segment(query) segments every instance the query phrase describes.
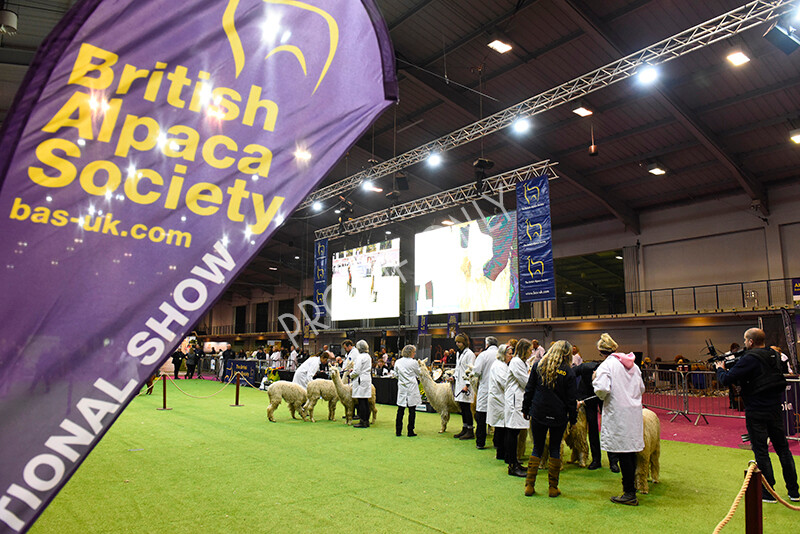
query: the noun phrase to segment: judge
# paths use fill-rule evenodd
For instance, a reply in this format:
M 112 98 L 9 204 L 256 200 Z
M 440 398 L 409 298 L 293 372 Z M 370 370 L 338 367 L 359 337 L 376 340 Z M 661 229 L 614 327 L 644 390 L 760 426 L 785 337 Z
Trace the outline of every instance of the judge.
M 308 359 L 299 367 L 295 373 L 292 382 L 306 388 L 308 383 L 318 372 L 322 363 L 327 363 L 328 357 L 327 353 L 323 351 L 319 356 L 315 356 Z
M 353 359 L 353 368 L 350 374 L 352 389 L 352 398 L 356 400 L 358 409 L 359 423 L 355 424 L 354 428 L 369 428 L 369 400 L 372 395 L 372 389 L 371 372 L 372 362 L 369 352 L 369 346 L 365 340 L 359 340 L 356 344 L 357 355 Z
M 422 404 L 418 381 L 420 377 L 420 370 L 419 365 L 415 359 L 416 349 L 415 345 L 406 345 L 401 351 L 401 357 L 396 363 L 394 368 L 398 381 L 398 386 L 396 424 L 396 436 L 401 436 L 405 408 L 409 409 L 407 437 L 416 437 L 415 426 L 416 405 Z

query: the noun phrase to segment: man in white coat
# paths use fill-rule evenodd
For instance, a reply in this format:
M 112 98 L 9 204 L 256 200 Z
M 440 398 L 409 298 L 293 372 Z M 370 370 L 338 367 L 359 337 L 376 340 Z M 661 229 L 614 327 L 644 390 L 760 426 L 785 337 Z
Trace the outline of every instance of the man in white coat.
M 297 362 L 298 354 L 295 346 L 292 346 L 292 349 L 289 358 L 288 370 L 295 370 L 297 367 Z
M 313 379 L 314 375 L 319 371 L 320 365 L 326 363 L 328 359 L 327 353 L 323 352 L 318 356 L 309 357 L 303 364 L 302 363 L 295 373 L 292 382 L 306 388 L 309 381 Z
M 365 340 L 359 340 L 355 346 L 357 353 L 353 360 L 353 368 L 350 374 L 352 389 L 352 398 L 358 403 L 357 410 L 360 421 L 353 428 L 368 428 L 370 411 L 369 408 L 369 401 L 372 393 L 371 372 L 372 362 L 369 352 L 369 346 Z
M 346 354 L 342 368 L 344 370 L 351 368 L 359 352 L 355 347 L 353 343 L 350 339 L 345 339 L 342 346 Z
M 459 404 L 462 421 L 462 431 L 454 435 L 454 439 L 469 440 L 474 439 L 473 419 L 471 409 L 471 405 L 474 395 L 467 376 L 468 369 L 474 367 L 475 359 L 475 355 L 469 347 L 469 338 L 463 333 L 459 333 L 454 340 L 457 348 L 456 363 L 454 374 L 449 380 L 454 383 L 454 399 Z
M 413 345 L 407 345 L 401 350 L 400 357 L 396 362 L 394 369 L 398 382 L 398 387 L 396 425 L 396 436 L 401 436 L 405 408 L 409 409 L 407 437 L 413 437 L 417 435 L 414 431 L 415 425 L 416 406 L 422 403 L 419 388 L 420 368 L 415 358 L 417 348 Z
M 637 506 L 638 502 L 635 485 L 636 453 L 644 449 L 642 409 L 642 396 L 645 389 L 640 370 L 634 363 L 635 357 L 632 353 L 627 354 L 620 352 L 609 353 L 609 349 L 618 347 L 609 334 L 603 333 L 597 345 L 600 353 L 609 355 L 597 369 L 592 383 L 595 393 L 603 401 L 601 435 L 600 433 L 601 448 L 606 451 L 616 453 L 622 475 L 623 495 L 612 497 L 611 501 L 616 503 Z
M 498 348 L 498 341 L 496 337 L 490 336 L 485 338 L 485 349 L 477 356 L 472 374 L 478 382 L 477 391 L 475 422 L 475 427 L 476 445 L 477 449 L 482 450 L 486 448 L 485 444 L 487 432 L 486 424 L 487 414 L 487 408 L 489 389 L 489 371 L 494 361 L 496 361 Z

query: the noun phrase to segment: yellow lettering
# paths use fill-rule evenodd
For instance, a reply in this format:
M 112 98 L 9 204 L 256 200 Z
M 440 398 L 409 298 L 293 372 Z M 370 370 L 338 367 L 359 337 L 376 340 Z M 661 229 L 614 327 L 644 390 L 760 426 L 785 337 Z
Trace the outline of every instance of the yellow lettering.
M 224 135 L 216 135 L 209 138 L 204 144 L 202 150 L 202 155 L 205 161 L 211 166 L 218 169 L 224 169 L 230 167 L 235 162 L 234 158 L 228 156 L 218 159 L 215 153 L 217 146 L 222 145 L 230 151 L 238 151 L 235 141 Z
M 55 210 L 52 214 L 51 224 L 58 227 L 64 227 L 68 222 L 68 212 L 64 210 Z
M 278 112 L 278 107 L 276 103 L 268 99 L 260 100 L 262 88 L 254 85 L 251 88 L 243 117 L 243 125 L 253 126 L 257 110 L 263 108 L 266 112 L 263 129 L 270 131 L 274 131 Z
M 91 195 L 102 196 L 111 191 L 115 191 L 119 186 L 121 182 L 121 173 L 118 167 L 110 161 L 104 160 L 99 160 L 91 162 L 85 166 L 80 175 L 80 183 L 83 189 Z M 107 178 L 105 182 L 99 185 L 95 181 L 95 176 L 98 171 L 105 171 Z
M 225 113 L 222 119 L 228 121 L 234 120 L 239 116 L 240 110 L 238 106 L 233 102 L 241 102 L 242 99 L 240 94 L 235 90 L 228 88 L 220 87 L 212 90 L 212 102 L 217 102 L 217 98 L 219 98 L 219 103 L 215 105 L 224 109 Z
M 242 151 L 247 154 L 257 154 L 257 157 L 244 157 L 240 159 L 237 166 L 238 170 L 245 174 L 258 174 L 262 177 L 268 177 L 272 159 L 272 152 L 265 147 L 255 144 L 249 144 Z
M 116 92 L 116 94 L 127 94 L 133 82 L 138 79 L 145 79 L 149 76 L 150 71 L 146 69 L 139 69 L 132 65 L 126 64 L 123 69 Z
M 161 194 L 154 191 L 149 191 L 143 194 L 139 192 L 138 187 L 139 183 L 145 179 L 149 180 L 152 184 L 159 186 L 163 185 L 164 181 L 161 175 L 154 170 L 148 169 L 138 170 L 135 176 L 130 176 L 125 180 L 124 189 L 126 196 L 135 203 L 142 204 L 151 204 L 160 198 Z
M 50 167 L 60 172 L 55 176 L 49 176 L 45 174 L 44 169 L 32 166 L 28 168 L 28 176 L 35 183 L 44 187 L 63 187 L 70 184 L 76 176 L 77 171 L 75 166 L 67 160 L 55 155 L 53 152 L 57 150 L 62 152 L 67 156 L 76 158 L 80 156 L 80 148 L 75 144 L 67 140 L 56 138 L 52 138 L 44 141 L 37 146 L 36 151 L 37 160 Z
M 40 206 L 33 209 L 33 212 L 30 218 L 31 222 L 45 224 L 49 221 L 50 211 L 47 207 Z
M 92 113 L 89 102 L 91 96 L 78 90 L 69 99 L 56 113 L 53 117 L 42 129 L 46 133 L 56 133 L 62 128 L 75 128 L 79 137 L 90 140 L 93 140 L 92 121 Z M 73 117 L 76 113 L 77 117 Z
M 167 156 L 175 158 L 180 157 L 188 161 L 194 161 L 199 143 L 199 135 L 197 131 L 190 127 L 182 125 L 176 125 L 171 127 L 167 131 L 168 134 L 178 136 L 185 136 L 172 138 L 168 137 L 162 152 Z M 178 146 L 178 150 L 173 149 L 173 143 Z
M 118 61 L 118 55 L 87 43 L 83 43 L 80 49 L 67 83 L 81 85 L 90 89 L 101 90 L 108 88 L 112 84 L 114 77 L 111 67 Z M 97 74 L 94 78 L 86 75 L 93 71 Z M 98 64 L 94 63 L 94 59 L 103 61 Z
M 212 215 L 218 211 L 218 205 L 222 203 L 223 197 L 222 191 L 216 184 L 201 182 L 190 187 L 186 195 L 186 205 L 191 211 L 199 215 Z M 207 206 L 200 206 L 198 202 L 206 202 L 217 205 Z
M 158 136 L 160 132 L 160 128 L 157 122 L 153 119 L 149 117 L 140 117 L 133 115 L 128 115 L 121 129 L 120 135 L 114 155 L 121 157 L 127 157 L 130 147 L 140 151 L 149 150 L 156 146 Z M 147 130 L 147 135 L 141 140 L 137 141 L 135 137 L 136 129 L 143 125 Z

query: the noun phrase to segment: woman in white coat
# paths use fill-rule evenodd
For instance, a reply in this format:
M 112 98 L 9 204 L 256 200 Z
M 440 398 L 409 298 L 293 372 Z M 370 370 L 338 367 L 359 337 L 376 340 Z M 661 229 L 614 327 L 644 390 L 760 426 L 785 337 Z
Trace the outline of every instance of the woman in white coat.
M 355 347 L 359 352 L 354 358 L 353 368 L 350 374 L 352 389 L 352 398 L 357 400 L 359 423 L 352 425 L 356 428 L 368 428 L 370 411 L 368 402 L 372 394 L 371 372 L 372 364 L 372 360 L 369 354 L 369 346 L 365 340 L 360 340 L 356 343 Z
M 517 355 L 513 354 L 513 350 L 509 345 L 505 351 L 512 351 L 512 355 L 508 363 L 508 372 L 505 390 L 505 409 L 504 413 L 505 425 L 505 431 L 504 446 L 509 475 L 526 478 L 527 470 L 521 466 L 517 457 L 517 441 L 520 430 L 526 430 L 529 424 L 523 415 L 522 408 L 524 393 L 528 380 L 528 368 L 524 358 L 529 357 L 528 351 L 530 344 L 523 344 L 524 339 L 517 343 Z
M 508 362 L 513 356 L 513 350 L 511 346 L 506 344 L 499 346 L 496 357 L 489 368 L 487 410 L 487 423 L 494 428 L 494 434 L 493 443 L 496 449 L 496 459 L 505 461 L 505 389 L 508 376 Z
M 420 369 L 415 357 L 417 348 L 413 345 L 407 345 L 401 349 L 400 358 L 396 361 L 394 369 L 398 382 L 398 387 L 396 423 L 396 436 L 401 436 L 405 408 L 409 409 L 407 437 L 413 437 L 417 435 L 414 431 L 415 425 L 416 406 L 422 403 L 419 388 Z
M 642 407 L 642 398 L 645 388 L 639 367 L 634 363 L 635 357 L 633 353 L 612 352 L 617 349 L 617 343 L 605 332 L 597 344 L 598 350 L 607 357 L 596 370 L 592 385 L 597 396 L 603 401 L 602 420 L 600 439 L 602 449 L 617 454 L 622 475 L 623 495 L 612 497 L 611 501 L 619 504 L 638 505 L 635 486 L 636 453 L 644 449 Z
M 474 396 L 467 374 L 468 370 L 474 366 L 476 358 L 474 354 L 469 347 L 469 339 L 465 333 L 459 333 L 455 339 L 455 343 L 458 350 L 456 358 L 456 364 L 454 376 L 449 379 L 455 383 L 454 392 L 454 399 L 459 404 L 462 421 L 462 431 L 454 435 L 454 438 L 465 440 L 475 439 L 471 406 Z

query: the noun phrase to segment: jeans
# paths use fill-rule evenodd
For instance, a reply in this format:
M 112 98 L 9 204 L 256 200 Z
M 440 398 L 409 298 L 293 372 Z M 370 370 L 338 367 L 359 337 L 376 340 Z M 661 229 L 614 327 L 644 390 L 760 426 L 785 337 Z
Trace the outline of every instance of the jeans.
M 746 425 L 756 462 L 768 483 L 774 488 L 775 484 L 775 478 L 768 450 L 767 437 L 771 441 L 780 462 L 787 491 L 792 496 L 798 496 L 798 485 L 796 469 L 794 459 L 789 449 L 784 428 L 781 411 L 778 409 L 771 412 L 762 412 L 746 411 Z M 763 495 L 767 495 L 766 488 Z

